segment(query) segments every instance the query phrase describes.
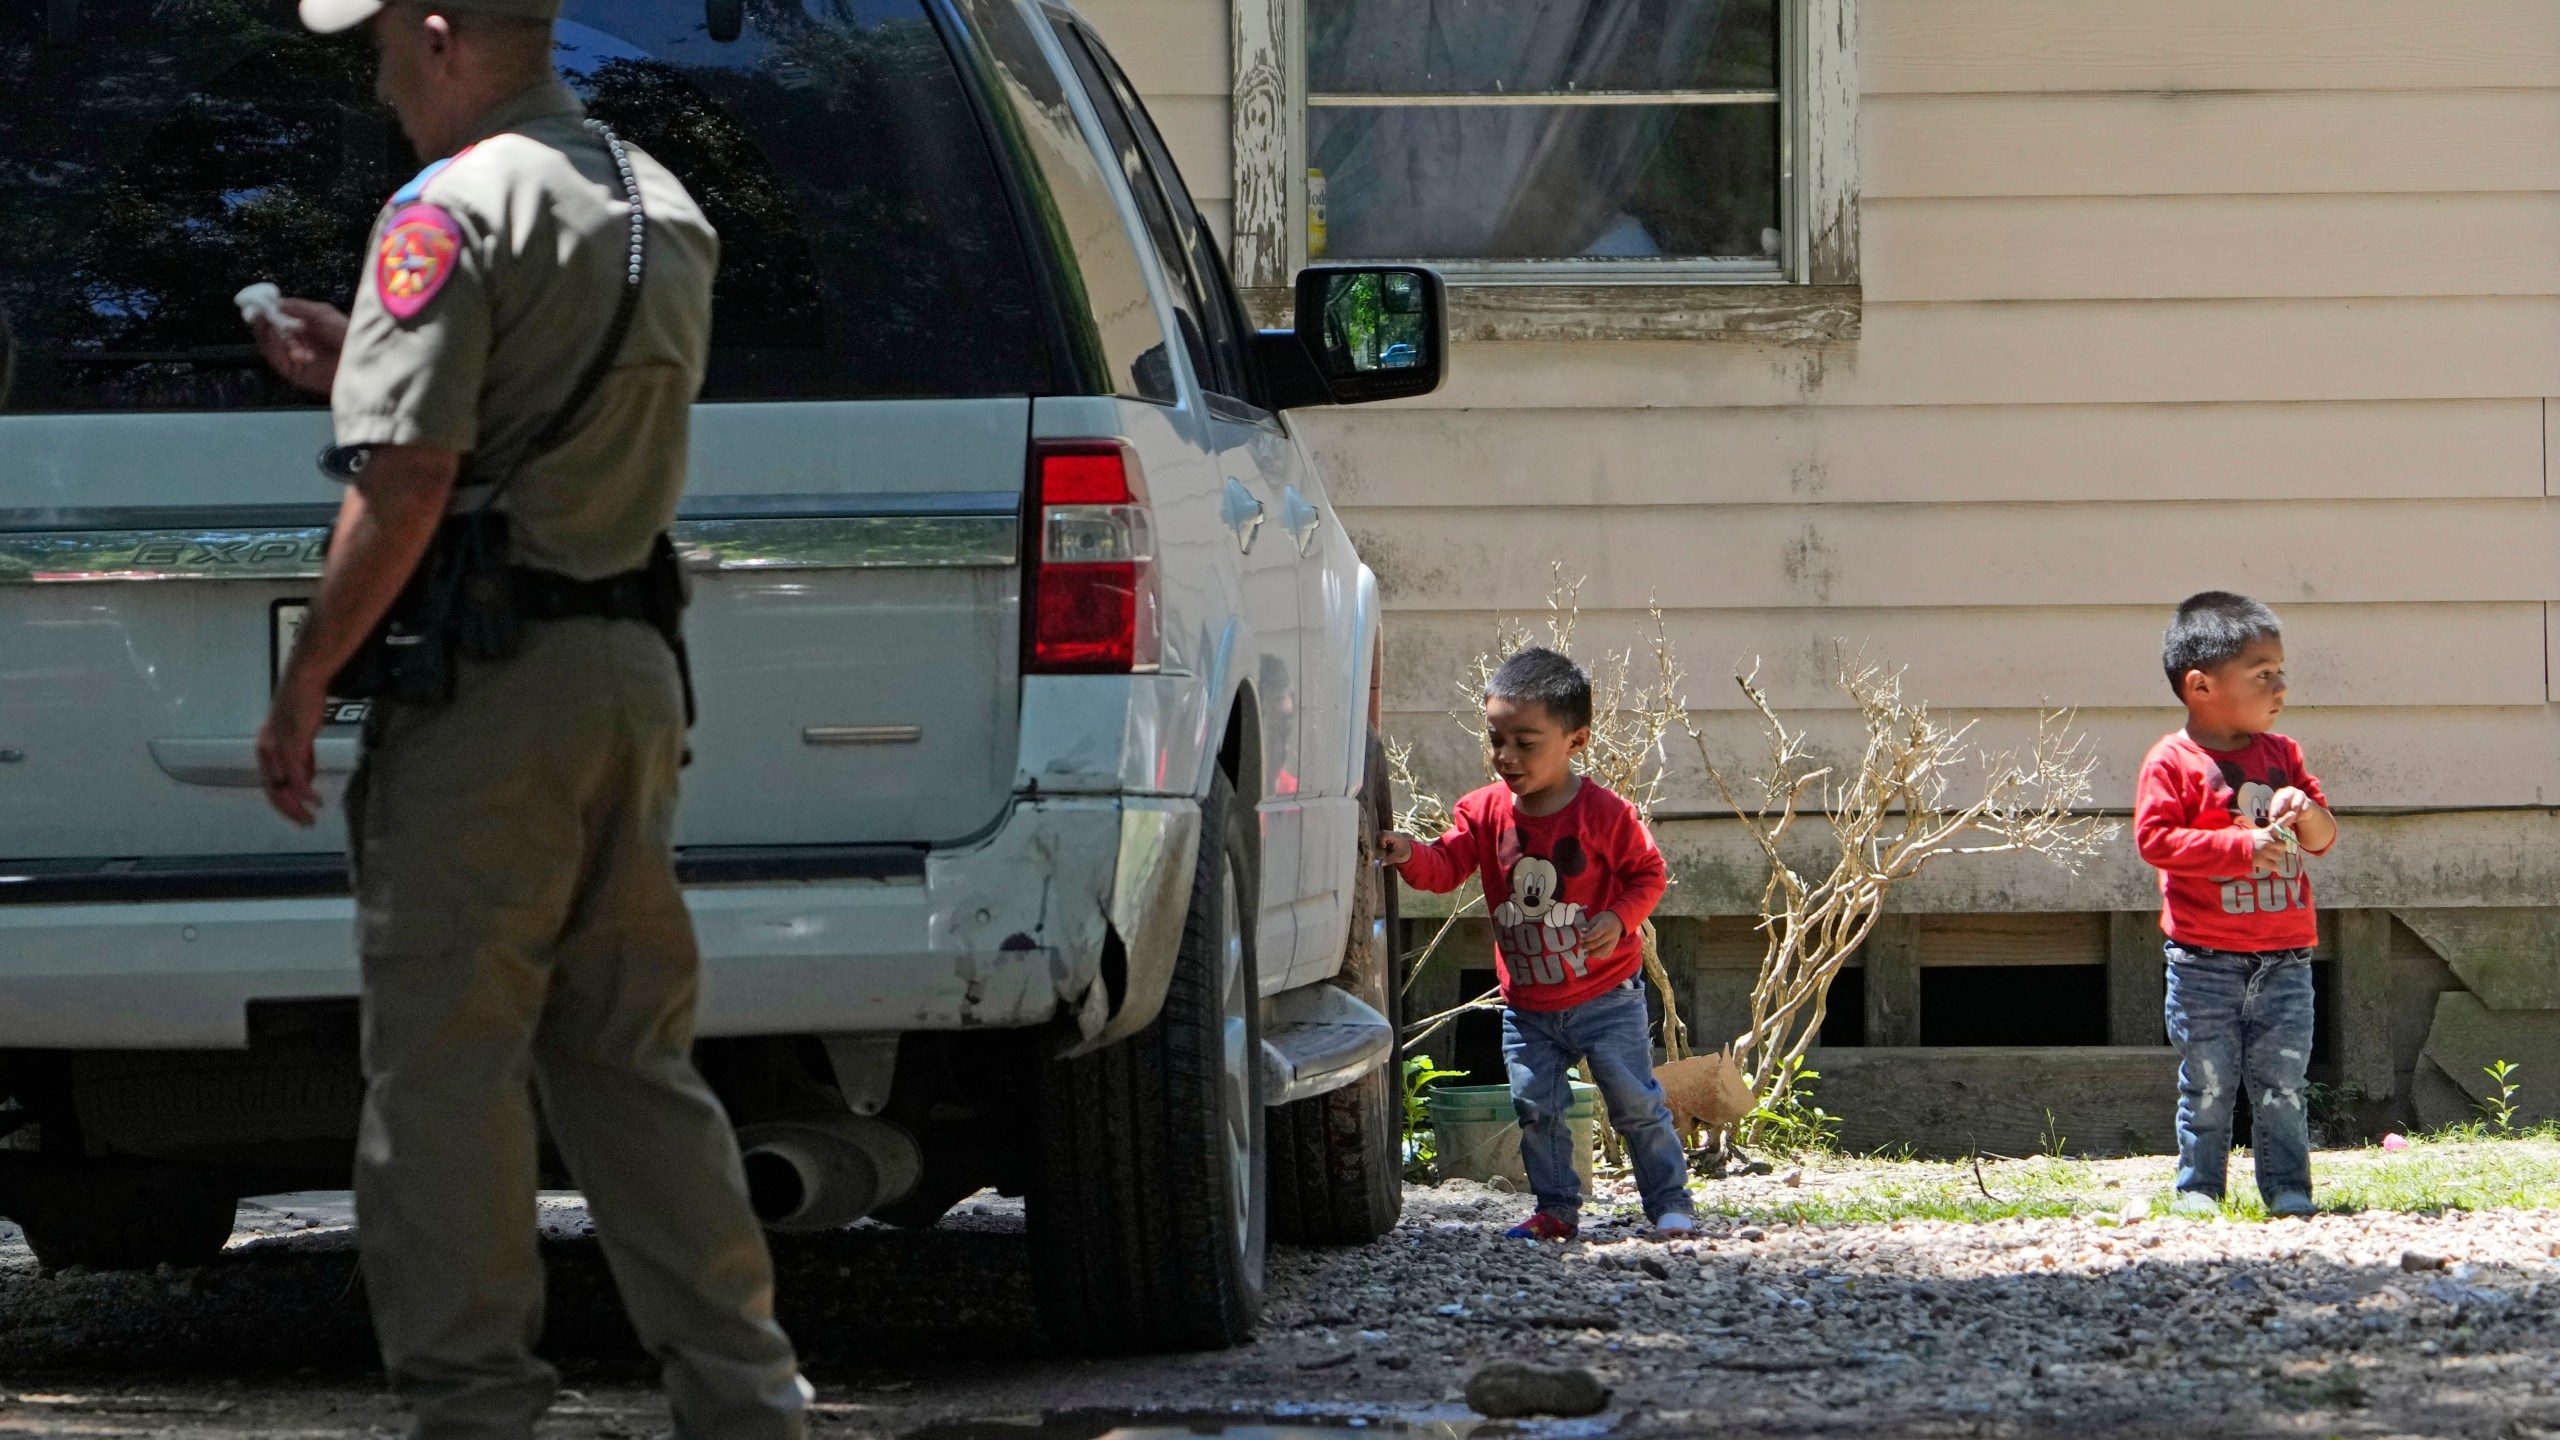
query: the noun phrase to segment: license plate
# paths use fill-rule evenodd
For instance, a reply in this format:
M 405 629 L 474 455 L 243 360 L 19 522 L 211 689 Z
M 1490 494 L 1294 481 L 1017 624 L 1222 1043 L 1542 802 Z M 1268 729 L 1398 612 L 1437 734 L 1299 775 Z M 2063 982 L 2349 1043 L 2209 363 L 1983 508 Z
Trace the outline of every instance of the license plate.
M 309 613 L 308 601 L 277 601 L 271 609 L 271 631 L 270 680 L 271 690 L 281 679 L 283 666 L 291 653 Z M 359 700 L 343 700 L 332 697 L 324 708 L 324 724 L 349 725 L 360 723 L 365 717 L 367 702 Z

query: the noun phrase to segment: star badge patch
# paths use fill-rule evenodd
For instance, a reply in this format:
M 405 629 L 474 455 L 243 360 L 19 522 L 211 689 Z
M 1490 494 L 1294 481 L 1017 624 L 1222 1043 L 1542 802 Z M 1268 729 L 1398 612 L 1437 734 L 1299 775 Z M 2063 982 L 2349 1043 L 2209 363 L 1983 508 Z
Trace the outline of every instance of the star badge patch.
M 396 211 L 383 229 L 377 248 L 375 278 L 378 297 L 391 315 L 404 321 L 415 316 L 429 303 L 452 275 L 461 243 L 459 226 L 442 206 L 414 202 Z

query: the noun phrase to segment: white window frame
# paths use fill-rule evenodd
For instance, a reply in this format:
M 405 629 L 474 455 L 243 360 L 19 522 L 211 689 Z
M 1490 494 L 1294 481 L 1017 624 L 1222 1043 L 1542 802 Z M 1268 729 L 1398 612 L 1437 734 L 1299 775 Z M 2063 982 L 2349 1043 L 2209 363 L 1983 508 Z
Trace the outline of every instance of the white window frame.
M 1855 286 L 1858 272 L 1856 43 L 1859 0 L 1780 0 L 1781 201 L 1785 239 L 1776 267 L 1754 260 L 1713 259 L 1654 262 L 1559 260 L 1497 261 L 1420 257 L 1460 286 L 1647 287 L 1729 286 L 1765 292 L 1771 286 Z M 1284 288 L 1309 261 L 1306 220 L 1304 0 L 1231 0 L 1234 231 L 1230 255 L 1238 284 L 1250 290 Z

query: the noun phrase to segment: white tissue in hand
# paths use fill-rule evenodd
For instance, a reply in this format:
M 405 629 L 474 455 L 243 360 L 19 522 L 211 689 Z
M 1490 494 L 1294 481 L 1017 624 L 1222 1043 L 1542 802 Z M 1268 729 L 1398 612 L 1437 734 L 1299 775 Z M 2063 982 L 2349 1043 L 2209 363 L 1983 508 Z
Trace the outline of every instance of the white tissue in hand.
M 274 282 L 258 282 L 243 288 L 234 297 L 244 322 L 253 324 L 262 317 L 276 328 L 285 331 L 297 330 L 303 322 L 282 310 L 280 289 Z

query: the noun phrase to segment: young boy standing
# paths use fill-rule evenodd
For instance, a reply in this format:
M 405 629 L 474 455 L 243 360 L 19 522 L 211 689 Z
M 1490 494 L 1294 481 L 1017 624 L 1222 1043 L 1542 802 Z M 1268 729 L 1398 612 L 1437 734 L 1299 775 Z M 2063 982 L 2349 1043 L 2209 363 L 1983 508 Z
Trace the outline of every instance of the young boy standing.
M 1506 1061 L 1536 1212 L 1507 1233 L 1512 1238 L 1562 1241 L 1575 1237 L 1582 1200 L 1569 1121 L 1571 1067 L 1587 1058 L 1613 1125 L 1627 1145 L 1649 1220 L 1661 1235 L 1694 1231 L 1684 1153 L 1654 1070 L 1639 932 L 1667 886 L 1665 864 L 1634 807 L 1604 787 L 1573 772 L 1572 761 L 1590 743 L 1591 686 L 1583 669 L 1555 650 L 1532 646 L 1512 656 L 1493 674 L 1482 695 L 1491 763 L 1499 780 L 1460 799 L 1449 831 L 1429 844 L 1394 831 L 1381 835 L 1381 857 L 1418 890 L 1443 894 L 1477 874 L 1495 924 Z
M 2139 853 L 2160 872 L 2167 962 L 2166 1030 L 2181 1053 L 2177 1122 L 2180 1156 L 2174 1212 L 2212 1214 L 2223 1197 L 2236 1087 L 2245 1085 L 2251 1101 L 2256 1181 L 2271 1215 L 2312 1214 L 2304 1085 L 2314 1029 L 2311 953 L 2317 938 L 2311 886 L 2302 857 L 2327 853 L 2338 828 L 2296 742 L 2273 731 L 2287 690 L 2280 622 L 2265 605 L 2237 594 L 2212 590 L 2181 603 L 2164 637 L 2163 669 L 2188 712 L 2187 724 L 2153 746 L 2139 776 L 2134 822 Z

